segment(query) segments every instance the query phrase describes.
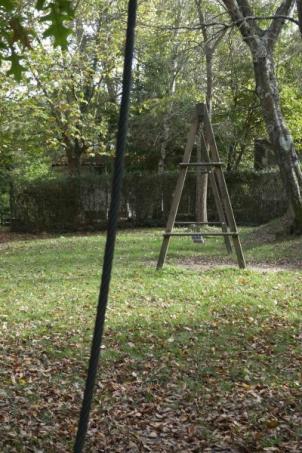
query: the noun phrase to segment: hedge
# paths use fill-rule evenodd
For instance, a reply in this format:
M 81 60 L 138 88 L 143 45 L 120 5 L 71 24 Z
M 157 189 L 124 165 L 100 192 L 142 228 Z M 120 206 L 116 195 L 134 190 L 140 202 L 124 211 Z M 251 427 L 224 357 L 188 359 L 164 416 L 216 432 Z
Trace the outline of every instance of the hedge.
M 41 179 L 30 182 L 14 183 L 11 202 L 13 222 L 12 229 L 16 231 L 29 232 L 61 232 L 82 230 L 86 231 L 103 229 L 106 224 L 110 200 L 111 177 L 107 174 L 97 176 L 85 176 L 78 178 L 65 177 Z M 226 178 L 236 218 L 239 224 L 260 224 L 283 214 L 287 208 L 287 203 L 278 172 L 245 172 L 243 173 L 227 173 Z M 172 194 L 176 184 L 177 173 L 169 172 L 161 175 L 145 173 L 134 173 L 125 175 L 122 198 L 120 222 L 124 226 L 163 226 L 169 211 Z M 179 215 L 181 219 L 194 219 L 195 205 L 196 175 L 188 174 L 183 196 L 180 204 Z M 211 193 L 209 199 L 209 217 L 215 220 L 216 212 Z

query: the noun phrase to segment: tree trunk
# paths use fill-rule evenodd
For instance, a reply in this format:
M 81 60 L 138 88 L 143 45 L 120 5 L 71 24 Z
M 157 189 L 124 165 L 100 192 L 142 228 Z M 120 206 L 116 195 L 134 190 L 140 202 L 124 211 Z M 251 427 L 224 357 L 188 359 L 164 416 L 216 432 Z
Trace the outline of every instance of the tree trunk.
M 234 168 L 234 164 L 236 160 L 236 153 L 237 143 L 231 143 L 228 148 L 227 157 L 227 171 L 232 171 Z
M 208 208 L 207 204 L 208 186 L 208 174 L 201 174 L 201 169 L 199 166 L 197 172 L 196 197 L 196 218 L 197 222 L 208 222 Z M 206 47 L 205 53 L 206 59 L 206 102 L 209 115 L 209 118 L 211 118 L 212 105 L 213 83 L 213 57 L 214 53 L 211 48 Z M 197 153 L 197 161 L 205 160 L 205 158 L 199 145 L 198 144 Z M 208 43 L 205 44 L 208 46 Z
M 255 22 L 251 22 L 245 19 L 253 15 L 249 0 L 223 0 L 223 1 L 232 19 L 236 24 L 244 40 L 250 49 L 253 59 L 257 93 L 259 97 L 267 132 L 273 147 L 277 162 L 279 166 L 281 175 L 288 198 L 295 216 L 295 223 L 294 227 L 297 232 L 302 232 L 302 198 L 301 193 L 302 179 L 302 175 L 297 155 L 294 146 L 293 140 L 289 131 L 285 123 L 281 108 L 277 81 L 275 72 L 273 56 L 274 48 L 282 30 L 285 21 L 276 18 L 279 16 L 289 16 L 291 13 L 295 4 L 295 0 L 283 0 L 278 2 L 279 6 L 275 11 L 274 17 L 269 26 L 265 31 L 258 26 Z M 301 6 L 300 0 L 297 7 Z M 301 7 L 297 10 L 301 13 Z
M 69 176 L 79 176 L 80 174 L 80 161 L 79 156 L 74 155 L 72 151 L 70 150 L 66 150 L 67 160 L 68 172 Z
M 208 185 L 208 174 L 202 174 L 200 166 L 197 170 L 196 185 L 196 210 L 195 208 L 197 222 L 208 222 L 208 209 L 207 205 Z M 214 52 L 207 42 L 206 43 L 205 55 L 206 59 L 206 103 L 209 115 L 209 118 L 211 118 L 212 105 L 213 83 L 213 60 Z M 201 161 L 205 160 L 199 143 L 198 142 L 197 151 L 197 161 Z
M 208 182 L 208 174 L 202 174 L 202 170 L 201 167 L 197 167 L 196 186 L 196 200 L 195 213 L 197 222 L 208 222 L 207 204 Z M 197 161 L 201 161 L 202 159 L 201 143 L 199 138 L 197 145 Z
M 299 27 L 301 35 L 302 37 L 302 0 L 297 0 L 298 20 L 299 18 Z
M 212 107 L 213 85 L 213 61 L 214 51 L 210 48 L 211 49 L 206 49 L 205 53 L 206 59 L 206 102 L 209 115 L 210 119 L 211 117 Z
M 70 140 L 66 137 L 64 137 L 64 141 L 66 148 L 67 163 L 69 176 L 78 176 L 80 175 L 81 163 L 81 156 L 84 152 L 85 151 L 84 147 L 80 146 L 79 142 L 76 138 L 74 142 Z
M 296 153 L 292 137 L 285 123 L 283 115 L 281 110 L 279 94 L 272 53 L 268 51 L 266 56 L 254 58 L 254 67 L 256 83 L 256 88 L 260 101 L 268 135 L 272 144 L 280 170 L 284 185 L 295 215 L 295 225 L 298 231 L 302 231 L 302 199 L 300 186 L 302 182 L 302 177 L 297 154 Z
M 163 139 L 161 143 L 160 150 L 160 156 L 158 166 L 158 173 L 161 174 L 164 172 L 165 168 L 167 150 L 167 146 L 169 138 L 169 133 L 170 131 L 168 119 L 169 112 L 164 116 L 163 125 Z

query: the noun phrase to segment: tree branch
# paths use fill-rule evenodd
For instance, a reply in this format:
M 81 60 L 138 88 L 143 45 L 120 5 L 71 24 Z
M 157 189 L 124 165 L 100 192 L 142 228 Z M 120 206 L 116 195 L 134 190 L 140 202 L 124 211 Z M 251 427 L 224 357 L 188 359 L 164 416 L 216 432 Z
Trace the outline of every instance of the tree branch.
M 259 28 L 255 21 L 250 19 L 254 17 L 250 8 L 248 0 L 222 0 L 224 3 L 233 22 L 233 25 L 237 26 L 242 36 L 244 41 L 248 46 L 251 50 L 253 54 L 259 51 L 260 36 L 264 34 L 260 27 Z
M 266 30 L 266 35 L 268 39 L 268 43 L 271 48 L 274 47 L 275 44 L 280 34 L 285 22 L 285 19 L 281 18 L 279 19 L 281 20 L 272 20 L 270 27 Z M 290 16 L 292 11 L 295 4 L 295 0 L 283 0 L 280 6 L 278 7 L 274 16 L 275 17 L 285 16 L 288 17 Z
M 250 22 L 248 21 L 269 20 L 281 20 L 288 21 L 298 26 L 299 26 L 299 21 L 290 16 L 282 15 L 275 16 L 267 15 L 262 16 L 247 16 L 235 21 L 229 23 L 214 21 L 205 23 L 205 27 L 209 28 L 210 27 L 221 27 L 221 30 L 228 29 L 232 28 L 239 25 L 245 21 Z M 137 23 L 142 27 L 147 29 L 151 29 L 165 31 L 183 30 L 184 31 L 199 31 L 201 28 L 200 24 L 191 25 L 171 26 L 161 26 L 151 25 L 141 21 Z M 302 0 L 298 0 L 298 1 L 302 1 Z
M 252 13 L 249 6 L 246 0 L 223 0 L 223 4 L 224 3 L 231 18 L 233 23 L 237 25 L 243 37 L 246 42 L 250 43 L 253 38 L 253 36 L 258 28 L 252 25 L 251 21 L 246 19 L 252 15 Z
M 205 18 L 202 9 L 202 0 L 195 0 L 195 4 L 198 14 L 200 26 L 205 43 L 206 42 L 208 41 L 207 27 L 205 22 Z
M 302 0 L 297 0 L 297 7 L 299 23 L 299 27 L 301 35 L 302 35 Z

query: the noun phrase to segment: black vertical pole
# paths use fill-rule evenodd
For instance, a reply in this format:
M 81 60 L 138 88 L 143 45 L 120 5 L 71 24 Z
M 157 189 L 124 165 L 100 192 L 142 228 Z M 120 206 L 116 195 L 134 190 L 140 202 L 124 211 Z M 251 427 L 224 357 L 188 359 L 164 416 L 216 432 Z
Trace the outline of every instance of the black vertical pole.
M 76 439 L 74 446 L 74 453 L 81 453 L 83 448 L 88 427 L 90 411 L 91 407 L 97 373 L 104 328 L 105 317 L 108 299 L 117 228 L 119 210 L 124 166 L 124 158 L 128 125 L 128 117 L 130 97 L 133 55 L 134 51 L 135 26 L 136 20 L 137 0 L 129 0 L 128 11 L 128 17 L 123 80 L 123 90 L 121 102 L 117 136 L 116 153 L 112 185 L 111 201 L 108 219 L 107 234 L 101 283 L 93 338 L 91 347 L 91 351 L 85 389 L 78 427 Z

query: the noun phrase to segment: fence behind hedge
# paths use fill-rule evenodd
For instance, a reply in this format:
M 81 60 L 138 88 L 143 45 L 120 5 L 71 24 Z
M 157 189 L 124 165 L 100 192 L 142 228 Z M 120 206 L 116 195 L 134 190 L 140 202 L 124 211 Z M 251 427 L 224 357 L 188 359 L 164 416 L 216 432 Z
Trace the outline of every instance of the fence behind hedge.
M 12 229 L 16 231 L 38 232 L 45 231 L 51 232 L 101 229 L 105 227 L 110 200 L 111 179 L 109 175 L 69 178 L 63 177 L 40 180 L 28 183 L 23 182 L 14 185 L 11 202 L 12 210 Z M 278 173 L 274 172 L 262 173 L 250 172 L 225 174 L 236 218 L 239 224 L 261 224 L 283 214 L 287 208 L 287 202 Z M 177 177 L 177 173 L 166 173 L 161 175 L 151 174 L 129 174 L 125 176 L 121 208 L 121 223 L 125 226 L 163 226 L 168 214 Z M 195 205 L 196 177 L 189 173 L 186 183 L 178 214 L 181 219 L 194 219 Z M 213 200 L 210 193 L 209 198 L 209 217 L 215 220 L 216 212 Z

